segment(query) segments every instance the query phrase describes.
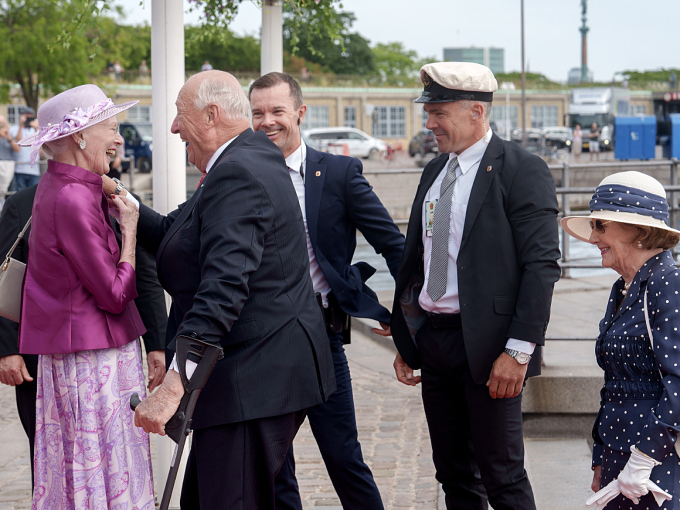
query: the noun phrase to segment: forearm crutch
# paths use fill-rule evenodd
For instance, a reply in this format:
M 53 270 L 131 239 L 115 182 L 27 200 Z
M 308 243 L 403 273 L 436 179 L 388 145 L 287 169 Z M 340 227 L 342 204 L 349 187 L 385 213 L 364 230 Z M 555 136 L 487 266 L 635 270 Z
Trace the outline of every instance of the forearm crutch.
M 197 400 L 201 391 L 204 387 L 217 361 L 223 357 L 223 351 L 220 345 L 205 342 L 192 337 L 180 336 L 176 340 L 176 361 L 183 386 L 185 391 L 177 410 L 170 420 L 165 424 L 165 433 L 177 444 L 175 449 L 160 505 L 160 510 L 168 510 L 171 496 L 179 469 L 179 462 L 181 458 L 187 436 L 191 433 L 192 417 Z M 190 380 L 186 376 L 186 361 L 189 354 L 199 359 L 197 366 Z M 130 406 L 133 411 L 141 401 L 137 393 L 134 393 L 130 400 Z

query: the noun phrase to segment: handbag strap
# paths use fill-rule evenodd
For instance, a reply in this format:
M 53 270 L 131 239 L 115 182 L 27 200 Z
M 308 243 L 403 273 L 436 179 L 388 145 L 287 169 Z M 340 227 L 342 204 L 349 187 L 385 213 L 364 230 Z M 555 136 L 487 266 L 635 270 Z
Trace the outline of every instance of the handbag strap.
M 16 240 L 12 246 L 10 250 L 6 256 L 3 264 L 1 270 L 4 271 L 6 270 L 9 264 L 9 261 L 19 243 L 24 236 L 27 230 L 31 223 L 32 216 L 31 216 L 19 234 Z

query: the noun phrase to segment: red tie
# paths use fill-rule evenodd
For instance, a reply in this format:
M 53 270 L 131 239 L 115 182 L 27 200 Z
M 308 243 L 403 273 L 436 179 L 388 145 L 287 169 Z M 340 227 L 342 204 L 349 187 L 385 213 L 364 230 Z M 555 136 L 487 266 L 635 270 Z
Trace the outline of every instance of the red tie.
M 201 177 L 198 184 L 197 189 L 199 189 L 200 188 L 202 183 L 204 179 L 207 174 L 208 173 L 204 173 Z

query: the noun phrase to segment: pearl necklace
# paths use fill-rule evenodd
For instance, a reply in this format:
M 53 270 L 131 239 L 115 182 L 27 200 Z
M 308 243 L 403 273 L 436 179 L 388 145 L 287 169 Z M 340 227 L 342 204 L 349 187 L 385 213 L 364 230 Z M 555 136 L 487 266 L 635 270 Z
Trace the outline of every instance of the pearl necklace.
M 632 282 L 630 283 L 625 283 L 624 281 L 624 289 L 621 289 L 621 292 L 624 297 L 627 295 L 628 291 L 630 288 Z

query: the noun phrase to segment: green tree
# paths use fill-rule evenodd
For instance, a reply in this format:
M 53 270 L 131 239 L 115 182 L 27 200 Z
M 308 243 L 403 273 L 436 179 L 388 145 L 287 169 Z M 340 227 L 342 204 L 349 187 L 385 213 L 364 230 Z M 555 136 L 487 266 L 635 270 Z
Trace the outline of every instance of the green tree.
M 328 31 L 324 29 L 316 32 L 312 11 L 308 14 L 310 18 L 305 22 L 299 17 L 299 13 L 290 8 L 286 8 L 284 14 L 283 36 L 284 50 L 315 63 L 336 74 L 345 74 L 366 75 L 375 73 L 375 66 L 369 41 L 357 33 L 351 33 L 349 30 L 356 18 L 352 12 L 334 12 L 335 22 L 342 27 L 339 31 L 339 39 L 333 39 Z
M 127 25 L 119 24 L 110 17 L 101 17 L 96 26 L 87 31 L 86 36 L 91 42 L 97 39 L 98 47 L 91 71 L 98 72 L 105 68 L 107 63 L 119 60 L 122 66 L 127 69 L 138 69 L 142 60 L 146 60 L 149 67 L 151 56 L 151 26 L 147 23 L 140 25 Z
M 259 40 L 251 36 L 238 37 L 226 28 L 205 32 L 202 27 L 185 26 L 185 66 L 187 70 L 199 70 L 207 59 L 215 69 L 227 71 L 259 72 L 260 66 L 260 44 Z
M 425 63 L 436 61 L 436 57 L 427 57 L 423 59 L 419 58 L 416 51 L 412 50 L 406 50 L 401 42 L 393 42 L 389 43 L 377 43 L 372 49 L 375 66 L 377 71 L 384 77 L 403 77 L 408 78 L 417 77 L 420 69 Z
M 26 104 L 37 110 L 41 89 L 54 94 L 69 88 L 86 82 L 92 45 L 85 36 L 85 31 L 101 12 L 96 2 L 85 0 L 0 0 L 0 40 L 4 41 L 0 54 L 0 79 L 19 84 Z

